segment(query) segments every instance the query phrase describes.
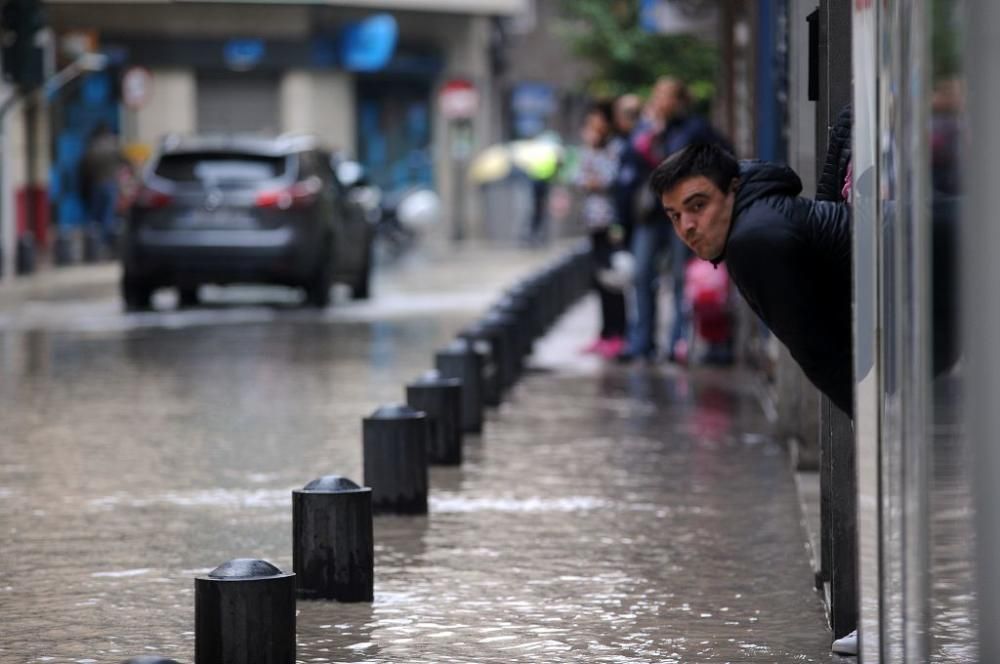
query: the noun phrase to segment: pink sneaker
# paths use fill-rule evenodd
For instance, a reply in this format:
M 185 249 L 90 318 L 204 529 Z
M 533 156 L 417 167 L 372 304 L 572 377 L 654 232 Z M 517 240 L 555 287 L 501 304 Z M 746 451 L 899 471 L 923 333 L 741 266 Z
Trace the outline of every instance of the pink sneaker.
M 599 338 L 579 350 L 583 354 L 595 354 L 600 353 L 602 348 L 606 340 Z
M 687 341 L 685 339 L 681 339 L 676 342 L 670 356 L 672 361 L 682 366 L 686 366 L 689 360 L 688 353 L 689 350 Z
M 625 341 L 623 337 L 613 337 L 602 340 L 601 345 L 597 352 L 605 359 L 611 360 L 616 359 L 623 350 L 625 346 Z

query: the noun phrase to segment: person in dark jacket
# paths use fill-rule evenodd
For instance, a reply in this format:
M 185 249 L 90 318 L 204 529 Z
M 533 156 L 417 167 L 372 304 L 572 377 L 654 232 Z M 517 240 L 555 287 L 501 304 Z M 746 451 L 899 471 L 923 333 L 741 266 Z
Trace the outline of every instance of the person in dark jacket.
M 851 137 L 853 122 L 853 115 L 852 104 L 848 103 L 840 111 L 829 133 L 827 152 L 822 170 L 818 179 L 816 199 L 828 201 L 848 201 L 844 191 L 849 191 L 849 168 L 851 161 Z
M 758 161 L 738 161 L 723 148 L 710 144 L 696 144 L 682 150 L 658 165 L 651 178 L 650 188 L 660 200 L 677 236 L 700 258 L 718 264 L 725 261 L 731 279 L 749 305 L 788 349 L 807 377 L 845 413 L 853 414 L 852 335 L 851 301 L 852 287 L 850 208 L 844 203 L 801 198 L 802 182 L 793 170 L 784 165 Z
M 684 298 L 684 271 L 689 255 L 686 247 L 675 239 L 662 218 L 657 201 L 649 200 L 638 205 L 636 224 L 630 241 L 636 264 L 634 283 L 635 316 L 630 327 L 628 345 L 620 357 L 623 362 L 638 358 L 654 359 L 657 353 L 656 342 L 658 264 L 660 255 L 669 248 L 673 261 L 674 319 L 668 343 L 668 357 L 675 359 L 674 349 L 687 333 L 688 319 Z M 690 112 L 691 99 L 687 87 L 678 79 L 663 77 L 657 81 L 650 98 L 650 117 L 645 125 L 638 130 L 633 140 L 633 149 L 641 157 L 639 170 L 644 178 L 666 157 L 690 144 L 701 142 L 726 142 L 705 118 Z
M 634 94 L 623 94 L 614 101 L 613 110 L 614 127 L 616 135 L 613 139 L 619 152 L 619 166 L 613 189 L 614 201 L 618 222 L 625 232 L 624 243 L 626 247 L 630 246 L 631 236 L 636 219 L 634 205 L 636 193 L 644 184 L 653 167 L 645 165 L 644 160 L 632 144 L 637 132 L 642 106 L 641 98 Z

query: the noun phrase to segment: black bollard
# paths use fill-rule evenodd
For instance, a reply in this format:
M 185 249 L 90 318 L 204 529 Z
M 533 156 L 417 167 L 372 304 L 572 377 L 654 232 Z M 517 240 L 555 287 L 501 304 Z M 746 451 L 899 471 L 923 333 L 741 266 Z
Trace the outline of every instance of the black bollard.
M 546 325 L 547 329 L 551 329 L 561 315 L 560 303 L 562 296 L 561 288 L 562 286 L 557 272 L 553 270 L 548 270 L 544 276 L 543 285 L 546 301 Z
M 493 399 L 487 400 L 487 394 L 493 390 L 493 386 L 487 384 L 495 382 L 495 367 L 491 359 L 492 349 L 490 342 L 470 338 L 466 335 L 460 333 L 455 337 L 458 341 L 466 343 L 476 357 L 478 369 L 480 395 L 479 396 L 480 418 L 483 418 L 486 407 L 492 405 L 499 405 L 499 396 L 490 394 Z
M 525 332 L 529 346 L 541 336 L 541 327 L 538 315 L 537 300 L 535 292 L 525 281 L 520 281 L 508 290 L 507 294 L 517 302 L 521 310 L 521 321 L 525 328 Z
M 373 570 L 374 564 L 372 506 L 372 492 L 370 488 L 359 486 L 348 478 L 332 475 L 313 480 L 303 488 L 292 492 L 293 514 L 293 565 L 298 597 L 308 599 L 331 599 L 343 602 L 371 602 L 373 598 Z
M 521 369 L 518 373 L 519 377 L 524 365 L 524 360 L 531 354 L 532 342 L 526 312 L 526 302 L 521 298 L 516 297 L 507 293 L 495 304 L 494 309 L 503 313 L 508 314 L 513 322 L 513 347 Z
M 428 477 L 427 450 L 428 442 L 428 423 L 426 414 L 403 404 L 381 407 L 363 421 L 364 482 L 372 489 L 373 512 L 380 513 L 422 514 L 427 513 Z
M 459 465 L 462 461 L 461 395 L 462 383 L 459 379 L 442 377 L 439 371 L 430 371 L 405 387 L 408 406 L 427 414 L 429 426 L 428 447 L 428 460 L 429 464 L 450 465 Z
M 538 324 L 538 337 L 544 336 L 548 331 L 552 322 L 552 290 L 547 271 L 543 270 L 532 275 L 526 281 L 526 286 L 532 293 L 535 299 L 536 313 Z
M 179 664 L 175 660 L 157 656 L 137 656 L 124 661 L 122 664 Z
M 515 323 L 510 314 L 496 310 L 491 310 L 484 319 L 483 323 L 491 332 L 491 337 L 494 343 L 494 351 L 499 375 L 498 380 L 502 392 L 509 390 L 516 382 L 520 375 L 522 367 L 521 359 L 515 349 Z
M 294 664 L 296 653 L 295 575 L 286 573 L 266 561 L 250 559 L 235 559 L 221 565 L 207 575 L 195 578 L 195 661 L 199 663 L 252 664 Z
M 462 428 L 464 432 L 478 433 L 482 431 L 483 415 L 481 358 L 474 350 L 469 342 L 463 339 L 456 339 L 450 345 L 435 354 L 435 366 L 442 376 L 461 379 L 462 384 Z
M 482 398 L 485 406 L 496 407 L 501 404 L 503 387 L 502 378 L 502 342 L 503 332 L 498 328 L 490 325 L 484 321 L 480 321 L 465 328 L 459 335 L 473 344 L 473 348 L 481 356 Z

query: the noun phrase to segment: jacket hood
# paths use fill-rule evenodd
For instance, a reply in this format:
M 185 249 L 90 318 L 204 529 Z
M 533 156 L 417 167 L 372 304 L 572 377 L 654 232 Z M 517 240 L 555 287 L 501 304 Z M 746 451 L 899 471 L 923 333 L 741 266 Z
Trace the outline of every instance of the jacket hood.
M 724 260 L 728 241 L 728 235 L 731 235 L 740 215 L 756 201 L 762 198 L 773 195 L 796 196 L 802 191 L 802 184 L 798 175 L 788 166 L 776 163 L 756 160 L 742 160 L 739 165 L 739 182 L 734 203 L 732 219 L 726 241 L 721 254 L 710 261 L 716 266 Z
M 740 178 L 735 200 L 733 212 L 734 221 L 741 213 L 753 203 L 761 198 L 774 195 L 797 196 L 802 190 L 802 183 L 798 175 L 786 165 L 754 160 L 740 161 Z

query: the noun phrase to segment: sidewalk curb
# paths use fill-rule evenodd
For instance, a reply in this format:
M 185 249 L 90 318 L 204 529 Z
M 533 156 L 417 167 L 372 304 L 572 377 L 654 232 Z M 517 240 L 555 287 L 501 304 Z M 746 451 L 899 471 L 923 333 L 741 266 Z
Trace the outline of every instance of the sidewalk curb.
M 10 309 L 32 300 L 49 301 L 59 301 L 85 299 L 107 294 L 114 289 L 120 274 L 120 267 L 117 261 L 92 265 L 85 265 L 44 269 L 31 275 L 18 277 L 11 283 L 0 285 L 0 309 Z

